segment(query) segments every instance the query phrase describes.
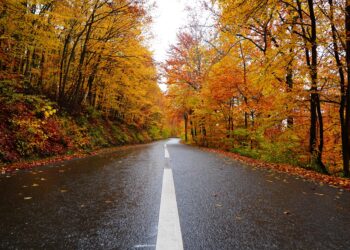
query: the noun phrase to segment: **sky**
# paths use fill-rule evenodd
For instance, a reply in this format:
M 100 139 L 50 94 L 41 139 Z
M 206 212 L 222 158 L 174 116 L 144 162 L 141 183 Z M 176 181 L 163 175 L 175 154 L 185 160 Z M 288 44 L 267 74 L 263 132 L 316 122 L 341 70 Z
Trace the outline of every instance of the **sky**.
M 180 28 L 188 25 L 189 15 L 188 8 L 198 11 L 202 1 L 198 0 L 154 0 L 156 4 L 156 8 L 154 8 L 152 15 L 153 19 L 153 23 L 151 27 L 151 30 L 154 38 L 150 45 L 151 49 L 153 52 L 155 61 L 159 63 L 164 62 L 167 57 L 167 53 L 169 50 L 171 44 L 176 44 L 177 40 L 177 34 L 180 30 Z M 207 23 L 209 19 L 207 19 L 210 15 L 204 12 L 200 18 L 204 19 L 199 21 Z M 166 85 L 161 83 L 164 79 L 159 82 L 160 87 L 164 92 L 167 89 Z
M 164 62 L 167 56 L 167 52 L 172 44 L 176 44 L 176 37 L 178 32 L 182 26 L 186 25 L 187 15 L 185 9 L 191 1 L 187 0 L 155 0 L 157 6 L 154 10 L 153 17 L 152 32 L 154 37 L 151 43 L 151 48 L 154 54 L 154 59 L 159 63 Z M 162 91 L 167 91 L 167 86 L 160 80 L 158 83 Z
M 154 52 L 154 57 L 156 61 L 161 62 L 166 59 L 166 55 L 170 45 L 176 43 L 176 35 L 180 27 L 186 25 L 186 14 L 185 7 L 192 1 L 180 0 L 156 0 L 157 7 L 154 11 L 153 16 L 153 20 L 152 31 L 154 36 L 154 40 L 152 42 L 151 48 Z

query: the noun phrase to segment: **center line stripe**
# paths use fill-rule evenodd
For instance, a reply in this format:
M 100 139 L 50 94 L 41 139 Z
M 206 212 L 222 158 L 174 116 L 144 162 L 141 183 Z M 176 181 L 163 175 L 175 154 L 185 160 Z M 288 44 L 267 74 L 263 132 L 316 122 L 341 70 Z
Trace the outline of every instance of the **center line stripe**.
M 172 171 L 171 169 L 165 169 L 164 168 L 161 200 L 159 219 L 158 226 L 158 234 L 157 239 L 156 250 L 183 250 L 183 243 L 178 212 L 176 198 L 175 190 Z
M 159 216 L 158 229 L 157 241 L 156 246 L 156 250 L 183 250 L 183 244 L 177 205 L 174 182 L 173 178 L 173 174 L 171 169 L 165 168 L 163 174 L 163 178 L 161 199 Z M 169 154 L 165 144 L 165 158 L 169 158 Z
M 170 157 L 166 144 L 164 145 L 165 153 L 165 158 L 170 158 Z

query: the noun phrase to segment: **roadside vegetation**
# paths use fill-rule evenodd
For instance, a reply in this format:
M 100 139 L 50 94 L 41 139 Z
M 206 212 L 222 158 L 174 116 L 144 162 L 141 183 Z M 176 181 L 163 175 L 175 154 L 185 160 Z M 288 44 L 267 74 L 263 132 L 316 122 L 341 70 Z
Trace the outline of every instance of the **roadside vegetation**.
M 326 174 L 349 177 L 350 145 L 350 5 L 344 0 L 269 0 L 249 1 L 233 0 L 204 1 L 199 9 L 190 10 L 189 23 L 178 34 L 177 43 L 170 48 L 167 60 L 161 65 L 162 72 L 158 72 L 149 47 L 150 10 L 153 6 L 146 1 L 122 0 L 109 1 L 103 0 L 86 1 L 74 0 L 38 0 L 34 1 L 2 0 L 0 4 L 0 162 L 5 163 L 92 150 L 107 146 L 146 142 L 179 134 L 180 127 L 184 141 L 207 147 L 217 148 L 266 162 L 299 166 Z M 168 90 L 164 96 L 157 83 L 159 79 L 166 79 Z
M 168 60 L 164 63 L 163 68 L 168 80 L 168 98 L 172 104 L 172 114 L 180 121 L 183 128 L 183 138 L 186 142 L 213 148 L 219 148 L 248 157 L 274 163 L 286 163 L 328 174 L 349 177 L 350 141 L 350 10 L 349 1 L 321 0 L 292 0 L 288 1 L 272 0 L 264 1 L 219 0 L 207 1 L 197 10 L 192 11 L 188 25 L 178 35 L 177 43 L 172 46 Z
M 10 163 L 25 159 L 36 159 L 55 155 L 70 154 L 79 151 L 88 151 L 107 146 L 146 142 L 170 136 L 170 131 L 165 125 L 165 100 L 157 84 L 157 71 L 147 44 L 148 35 L 146 31 L 150 21 L 147 8 L 141 1 L 129 1 L 125 0 L 111 1 L 98 0 L 94 1 L 65 0 L 61 1 L 47 0 L 32 1 L 4 0 L 0 3 L 0 163 Z

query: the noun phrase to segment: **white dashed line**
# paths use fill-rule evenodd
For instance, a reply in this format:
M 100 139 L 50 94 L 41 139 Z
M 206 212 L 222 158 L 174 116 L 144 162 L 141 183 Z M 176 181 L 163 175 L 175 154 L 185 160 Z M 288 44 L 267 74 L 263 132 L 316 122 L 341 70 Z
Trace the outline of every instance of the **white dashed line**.
M 170 157 L 169 153 L 167 149 L 167 145 L 165 143 L 164 147 L 165 151 L 165 158 L 170 158 Z

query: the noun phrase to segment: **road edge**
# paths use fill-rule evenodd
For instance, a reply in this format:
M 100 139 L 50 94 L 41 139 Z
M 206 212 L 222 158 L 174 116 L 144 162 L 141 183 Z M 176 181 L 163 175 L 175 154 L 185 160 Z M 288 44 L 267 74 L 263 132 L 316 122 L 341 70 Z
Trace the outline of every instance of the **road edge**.
M 58 155 L 50 157 L 35 160 L 21 161 L 4 165 L 0 165 L 0 174 L 6 174 L 22 170 L 31 169 L 51 164 L 57 164 L 72 160 L 85 158 L 101 154 L 103 154 L 123 150 L 130 148 L 135 148 L 154 143 L 160 140 L 155 140 L 154 141 L 136 144 L 129 144 L 111 147 L 100 148 L 92 151 L 77 151 L 72 154 Z M 167 139 L 160 139 L 163 140 Z
M 219 154 L 251 167 L 272 170 L 280 173 L 284 173 L 302 178 L 306 180 L 324 184 L 326 184 L 332 187 L 344 189 L 350 191 L 350 179 L 322 174 L 314 171 L 305 169 L 297 166 L 293 166 L 288 164 L 282 164 L 270 163 L 255 159 L 254 159 L 230 152 L 219 149 L 209 148 L 191 144 L 186 144 L 182 142 L 181 143 L 188 146 L 195 147 L 201 150 L 214 153 Z

